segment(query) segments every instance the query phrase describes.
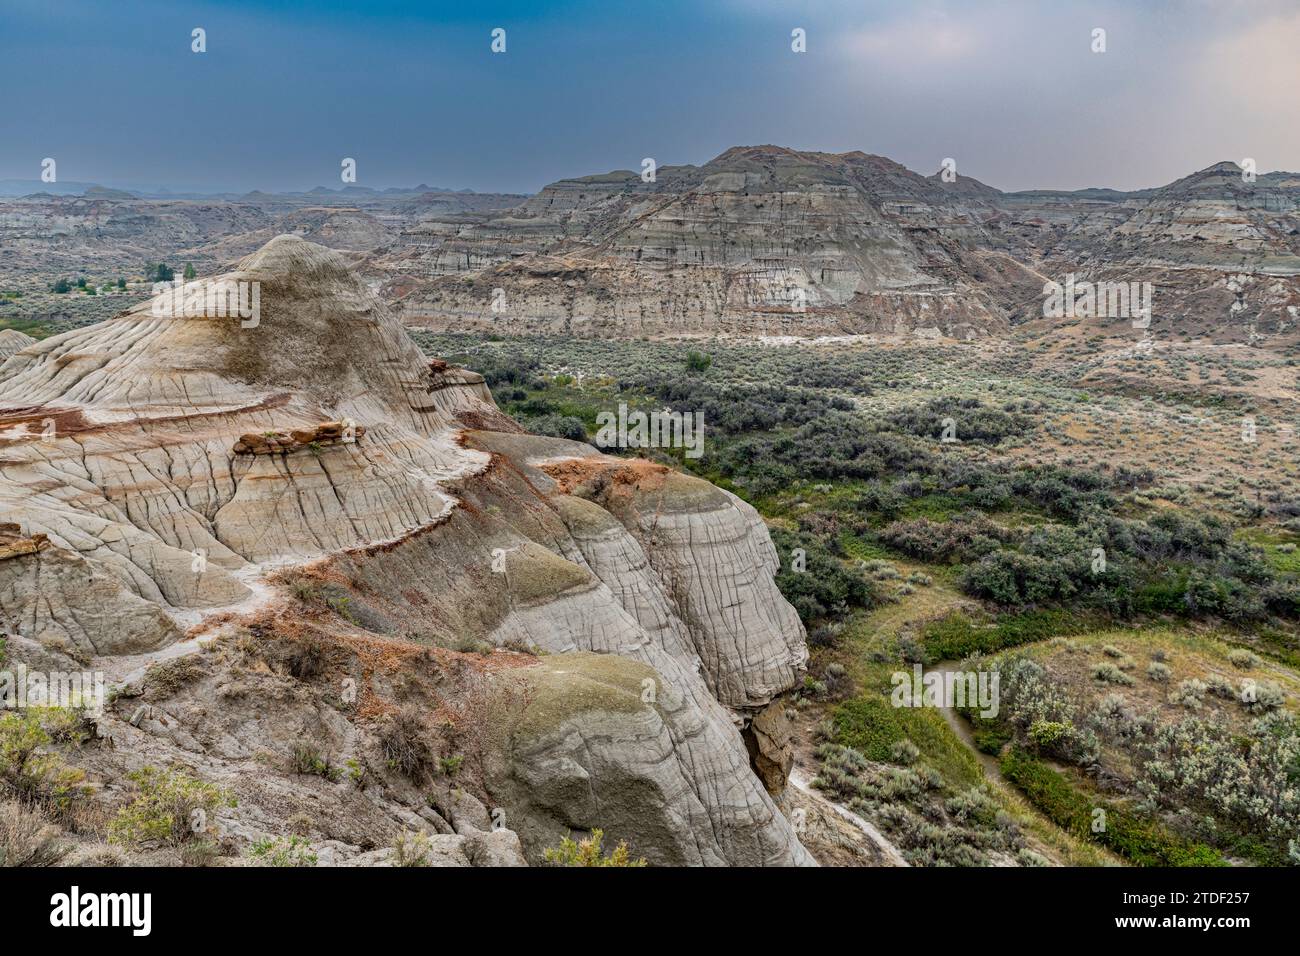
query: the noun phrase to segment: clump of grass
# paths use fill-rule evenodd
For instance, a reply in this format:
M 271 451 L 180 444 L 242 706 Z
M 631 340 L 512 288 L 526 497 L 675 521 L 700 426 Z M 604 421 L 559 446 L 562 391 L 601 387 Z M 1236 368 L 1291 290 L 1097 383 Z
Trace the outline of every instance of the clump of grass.
M 411 705 L 386 718 L 380 732 L 380 745 L 385 759 L 390 767 L 415 782 L 421 782 L 427 778 L 436 762 L 434 751 L 428 740 L 429 732 L 425 727 L 418 711 Z
M 182 688 L 199 679 L 205 672 L 205 665 L 199 655 L 190 654 L 152 665 L 147 670 L 144 679 L 144 688 L 147 694 L 155 698 L 172 696 Z
M 38 808 L 26 806 L 15 800 L 0 802 L 0 867 L 48 867 L 58 865 L 70 851 L 70 847 L 60 841 L 60 831 Z
M 300 639 L 287 639 L 277 642 L 270 654 L 276 667 L 297 680 L 310 680 L 325 672 L 328 661 L 328 652 L 325 642 L 314 634 Z
M 332 782 L 337 782 L 343 776 L 343 770 L 335 765 L 316 748 L 308 744 L 300 744 L 295 747 L 291 756 L 291 766 L 294 772 L 300 775 L 315 775 L 320 776 Z
M 317 604 L 321 599 L 321 592 L 318 583 L 312 579 L 302 575 L 292 575 L 286 582 L 290 594 L 298 601 L 305 604 Z
M 428 834 L 422 831 L 408 831 L 404 830 L 396 837 L 392 849 L 392 862 L 395 867 L 427 867 L 431 865 L 430 855 L 432 851 L 432 845 Z
M 248 856 L 262 865 L 273 867 L 315 867 L 318 862 L 318 857 L 307 840 L 300 836 L 269 838 L 257 841 L 250 848 Z

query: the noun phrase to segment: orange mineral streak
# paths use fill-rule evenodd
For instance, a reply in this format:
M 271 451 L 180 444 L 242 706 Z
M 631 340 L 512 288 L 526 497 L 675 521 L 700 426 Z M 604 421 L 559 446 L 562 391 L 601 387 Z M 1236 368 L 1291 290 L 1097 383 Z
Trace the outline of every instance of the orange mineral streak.
M 671 473 L 670 469 L 662 465 L 642 459 L 615 459 L 599 457 L 593 458 L 573 459 L 544 464 L 540 468 L 557 483 L 564 494 L 571 494 L 579 487 L 603 480 L 619 486 L 644 492 L 660 490 Z

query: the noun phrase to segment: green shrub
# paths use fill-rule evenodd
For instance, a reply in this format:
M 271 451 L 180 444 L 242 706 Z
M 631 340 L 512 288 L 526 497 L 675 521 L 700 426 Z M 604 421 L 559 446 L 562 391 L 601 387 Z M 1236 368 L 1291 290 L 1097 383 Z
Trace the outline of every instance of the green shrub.
M 464 759 L 463 755 L 457 754 L 439 758 L 438 762 L 440 771 L 443 775 L 449 777 L 453 776 L 461 769 Z
M 1029 611 L 1000 617 L 992 627 L 976 623 L 959 611 L 927 624 L 923 632 L 923 639 L 930 657 L 935 660 L 959 660 L 977 653 L 991 654 L 1001 650 L 1047 639 L 1055 636 L 1085 632 L 1089 626 L 1087 619 L 1074 616 L 1064 610 Z
M 856 569 L 849 568 L 813 535 L 800 535 L 775 527 L 772 531 L 773 542 L 782 558 L 781 568 L 776 576 L 776 583 L 782 594 L 795 609 L 806 626 L 831 617 L 840 617 L 853 608 L 873 608 L 883 601 L 877 586 Z M 797 547 L 805 551 L 805 565 L 802 571 L 794 570 L 792 556 Z
M 910 765 L 916 762 L 920 755 L 920 749 L 908 739 L 904 739 L 895 743 L 891 749 L 891 760 L 901 765 Z
M 1227 656 L 1229 663 L 1240 669 L 1252 669 L 1260 663 L 1260 658 L 1252 652 L 1241 648 L 1237 648 L 1230 651 Z
M 1285 701 L 1285 693 L 1277 683 L 1270 681 L 1263 681 L 1251 687 L 1243 686 L 1242 699 L 1243 705 L 1247 711 L 1253 714 L 1262 714 L 1281 709 Z M 1245 684 L 1249 685 L 1251 681 L 1247 680 Z
M 1255 718 L 1245 729 L 1234 728 L 1218 713 L 1205 718 L 1190 714 L 1175 723 L 1162 724 L 1135 738 L 1131 748 L 1140 771 L 1135 788 L 1147 802 L 1184 815 L 1193 823 L 1204 820 L 1205 839 L 1217 846 L 1226 846 L 1272 866 L 1285 857 L 1288 843 L 1300 829 L 1300 791 L 1296 787 L 1296 756 L 1300 751 L 1300 719 L 1280 709 Z
M 1134 684 L 1134 679 L 1112 663 L 1106 662 L 1094 666 L 1091 673 L 1094 679 L 1103 682 L 1123 686 L 1128 686 Z
M 1193 710 L 1199 709 L 1202 705 L 1207 686 L 1204 682 L 1194 678 L 1182 680 L 1169 694 L 1168 699 L 1170 703 L 1186 707 Z
M 1072 726 L 1067 722 L 1039 720 L 1032 723 L 1029 728 L 1028 737 L 1039 748 L 1048 750 L 1067 738 Z
M 41 806 L 57 814 L 67 811 L 73 801 L 84 792 L 84 772 L 65 764 L 60 755 L 42 750 L 53 742 L 50 734 L 42 724 L 40 708 L 26 711 L 0 713 L 0 787 L 25 803 Z
M 1166 683 L 1171 679 L 1172 671 L 1167 665 L 1157 661 L 1154 661 L 1149 664 L 1146 672 L 1149 679 L 1161 683 Z
M 686 365 L 689 370 L 693 372 L 703 372 L 707 370 L 712 363 L 712 356 L 692 350 L 687 353 L 686 361 Z
M 403 830 L 395 839 L 392 849 L 392 862 L 395 867 L 427 867 L 431 865 L 430 854 L 432 850 L 432 845 L 428 834 L 422 831 L 411 831 Z
M 1014 736 L 1012 730 L 1004 724 L 996 723 L 996 724 L 975 730 L 973 736 L 977 749 L 984 753 L 996 756 L 1000 754 L 1005 746 Z
M 977 399 L 969 398 L 942 397 L 932 399 L 923 405 L 904 408 L 890 413 L 885 420 L 886 428 L 935 439 L 943 437 L 945 420 L 951 420 L 955 428 L 955 438 L 959 441 L 971 441 L 995 445 L 1005 437 L 1026 435 L 1037 429 L 1037 421 L 1029 415 L 989 407 Z
M 109 843 L 125 845 L 158 844 L 176 846 L 201 838 L 211 827 L 206 818 L 221 807 L 235 807 L 235 800 L 226 790 L 194 778 L 180 768 L 160 770 L 151 766 L 128 774 L 128 779 L 135 783 L 137 794 L 130 804 L 120 809 L 109 827 Z
M 923 518 L 893 522 L 879 532 L 880 538 L 892 547 L 912 557 L 929 562 L 955 563 L 972 561 L 992 552 L 1015 538 L 1015 534 L 1004 529 L 979 512 L 967 512 L 951 520 L 940 522 Z
M 1231 700 L 1237 699 L 1237 692 L 1232 681 L 1218 675 L 1210 675 L 1206 681 L 1207 692 L 1214 696 L 1222 699 Z
M 626 841 L 622 841 L 608 854 L 602 853 L 603 831 L 599 829 L 593 829 L 590 836 L 579 841 L 575 841 L 570 837 L 564 837 L 558 847 L 548 848 L 544 851 L 544 859 L 549 865 L 571 867 L 645 867 L 647 862 L 642 858 L 632 859 Z
M 546 414 L 536 417 L 529 418 L 527 424 L 528 430 L 534 434 L 583 442 L 588 442 L 587 430 L 583 421 L 579 418 L 569 415 Z

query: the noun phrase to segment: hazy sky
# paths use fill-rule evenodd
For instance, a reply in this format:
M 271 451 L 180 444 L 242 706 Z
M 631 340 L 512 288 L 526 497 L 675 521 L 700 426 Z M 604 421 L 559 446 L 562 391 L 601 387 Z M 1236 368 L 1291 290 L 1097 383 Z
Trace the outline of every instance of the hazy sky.
M 37 179 L 44 156 L 57 159 L 59 179 L 213 189 L 338 187 L 341 158 L 357 159 L 359 186 L 430 185 L 528 192 L 560 177 L 657 163 L 702 163 L 733 145 L 767 143 L 831 151 L 863 149 L 929 174 L 951 155 L 960 171 L 1002 188 L 1159 185 L 1220 160 L 1253 157 L 1260 171 L 1300 168 L 1300 0 L 1125 0 L 1118 2 L 989 0 L 778 3 L 765 0 L 679 0 L 461 3 L 321 0 L 0 0 L 0 178 Z M 206 29 L 207 53 L 191 53 L 191 30 Z M 806 29 L 807 53 L 791 52 L 791 29 Z M 506 53 L 492 54 L 490 32 L 506 29 Z M 1091 52 L 1093 29 L 1106 29 L 1106 53 Z

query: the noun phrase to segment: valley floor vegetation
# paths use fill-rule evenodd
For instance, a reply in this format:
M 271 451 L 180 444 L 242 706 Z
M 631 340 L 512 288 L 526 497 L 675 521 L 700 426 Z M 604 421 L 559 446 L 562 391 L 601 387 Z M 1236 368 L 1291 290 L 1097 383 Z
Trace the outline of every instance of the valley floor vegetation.
M 1293 358 L 1225 360 L 1172 353 L 1148 359 L 1143 392 L 1117 372 L 1141 358 L 1110 359 L 1095 342 L 1047 355 L 1026 339 L 1008 346 L 759 344 L 483 337 L 416 332 L 426 352 L 482 372 L 500 406 L 531 431 L 594 442 L 599 414 L 618 407 L 696 412 L 705 424 L 705 454 L 696 460 L 673 448 L 607 448 L 612 453 L 651 457 L 707 478 L 753 503 L 768 522 L 782 562 L 778 584 L 807 627 L 813 654 L 808 679 L 789 705 L 817 788 L 873 822 L 916 864 L 1300 864 L 1300 552 L 1300 469 L 1285 436 L 1285 401 L 1269 403 L 1249 388 L 1264 373 L 1295 379 Z M 889 706 L 890 675 L 913 664 L 999 672 L 1002 706 L 995 719 Z

